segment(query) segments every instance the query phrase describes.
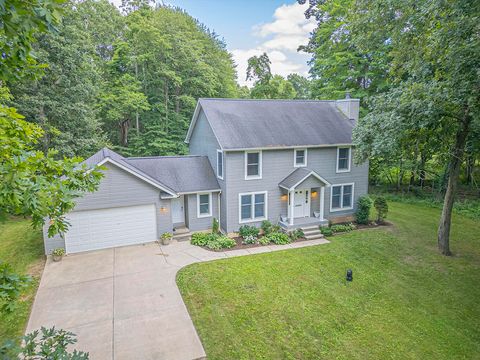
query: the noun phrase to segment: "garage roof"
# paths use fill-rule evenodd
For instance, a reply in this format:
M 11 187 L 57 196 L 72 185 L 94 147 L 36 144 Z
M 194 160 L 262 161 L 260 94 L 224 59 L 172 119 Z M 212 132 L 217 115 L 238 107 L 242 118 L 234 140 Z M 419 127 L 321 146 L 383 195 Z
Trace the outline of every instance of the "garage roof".
M 107 148 L 104 148 L 83 162 L 90 167 L 110 161 L 142 179 L 158 187 L 164 191 L 172 195 L 177 195 L 181 193 L 186 193 L 219 190 L 220 188 L 212 168 L 206 156 L 174 156 L 140 157 L 126 158 Z

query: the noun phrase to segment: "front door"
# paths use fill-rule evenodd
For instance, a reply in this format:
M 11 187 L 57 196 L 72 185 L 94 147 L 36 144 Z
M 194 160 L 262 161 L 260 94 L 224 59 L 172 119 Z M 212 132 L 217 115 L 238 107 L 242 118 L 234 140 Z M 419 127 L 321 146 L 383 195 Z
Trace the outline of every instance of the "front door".
M 304 189 L 295 190 L 294 203 L 294 216 L 295 218 L 304 217 L 308 217 L 310 212 L 310 191 L 305 189 Z
M 175 198 L 171 200 L 172 218 L 172 223 L 175 224 L 183 223 L 185 222 L 184 211 L 184 196 L 182 195 L 181 197 Z

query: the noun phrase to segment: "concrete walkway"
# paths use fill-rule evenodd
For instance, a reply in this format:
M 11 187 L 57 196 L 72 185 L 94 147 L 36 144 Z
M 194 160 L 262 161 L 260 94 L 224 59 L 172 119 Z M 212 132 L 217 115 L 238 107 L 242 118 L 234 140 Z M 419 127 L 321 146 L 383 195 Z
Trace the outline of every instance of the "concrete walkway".
M 43 326 L 61 328 L 71 331 L 77 335 L 78 341 L 74 348 L 89 352 L 92 360 L 103 360 L 107 359 L 122 360 L 133 359 L 182 360 L 203 359 L 206 355 L 175 282 L 177 270 L 192 263 L 328 243 L 324 238 L 285 245 L 276 245 L 240 250 L 220 252 L 212 252 L 192 245 L 187 242 L 173 243 L 167 246 L 160 246 L 154 243 L 103 250 L 66 256 L 61 262 L 55 263 L 48 258 L 26 330 L 30 332 Z

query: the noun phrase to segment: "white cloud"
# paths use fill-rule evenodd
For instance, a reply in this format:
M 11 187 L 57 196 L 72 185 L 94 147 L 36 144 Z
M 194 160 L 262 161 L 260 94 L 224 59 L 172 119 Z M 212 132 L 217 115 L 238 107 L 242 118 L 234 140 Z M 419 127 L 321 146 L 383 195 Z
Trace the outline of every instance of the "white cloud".
M 272 73 L 286 76 L 291 73 L 295 72 L 306 75 L 308 70 L 306 63 L 309 57 L 307 54 L 299 54 L 297 50 L 299 46 L 307 44 L 310 32 L 313 31 L 316 25 L 314 19 L 306 19 L 304 15 L 307 5 L 302 5 L 296 3 L 288 5 L 284 4 L 277 8 L 274 13 L 272 22 L 256 25 L 252 30 L 254 36 L 261 40 L 259 45 L 249 49 L 235 49 L 231 51 L 235 62 L 237 64 L 238 80 L 241 85 L 252 85 L 251 82 L 246 82 L 245 77 L 248 58 L 259 55 L 266 51 L 272 63 L 271 66 Z

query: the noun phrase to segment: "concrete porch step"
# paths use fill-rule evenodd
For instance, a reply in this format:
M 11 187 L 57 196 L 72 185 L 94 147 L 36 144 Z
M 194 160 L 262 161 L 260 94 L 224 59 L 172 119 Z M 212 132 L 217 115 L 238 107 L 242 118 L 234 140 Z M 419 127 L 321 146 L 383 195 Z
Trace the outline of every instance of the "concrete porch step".
M 307 226 L 301 227 L 302 232 L 303 231 L 305 238 L 305 239 L 310 240 L 320 239 L 324 237 L 320 230 L 319 226 L 317 225 L 313 225 L 315 226 Z
M 316 234 L 305 235 L 305 239 L 307 240 L 311 240 L 320 239 L 324 237 L 325 236 L 321 233 L 319 232 Z
M 173 239 L 179 241 L 190 241 L 192 232 L 191 234 L 190 230 L 186 227 L 185 226 L 181 227 L 175 228 L 175 231 L 173 233 Z

